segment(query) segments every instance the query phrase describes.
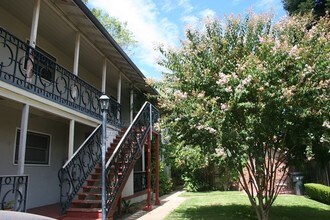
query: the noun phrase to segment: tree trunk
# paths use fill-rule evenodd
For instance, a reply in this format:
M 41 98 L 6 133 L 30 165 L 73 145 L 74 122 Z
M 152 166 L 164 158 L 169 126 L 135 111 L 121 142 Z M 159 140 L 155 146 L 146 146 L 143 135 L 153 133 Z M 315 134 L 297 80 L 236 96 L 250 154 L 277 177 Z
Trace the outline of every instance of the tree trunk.
M 267 209 L 263 209 L 260 207 L 256 207 L 255 210 L 257 214 L 258 220 L 268 220 L 269 212 L 269 208 Z

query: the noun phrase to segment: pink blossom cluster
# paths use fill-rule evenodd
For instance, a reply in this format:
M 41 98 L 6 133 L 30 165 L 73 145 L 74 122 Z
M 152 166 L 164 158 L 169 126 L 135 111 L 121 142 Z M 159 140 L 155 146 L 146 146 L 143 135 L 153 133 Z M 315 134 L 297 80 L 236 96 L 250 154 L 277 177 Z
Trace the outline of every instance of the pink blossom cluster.
M 217 148 L 216 147 L 215 152 L 218 157 L 226 157 L 227 156 L 226 153 L 223 148 Z
M 326 121 L 323 122 L 322 126 L 328 129 L 330 129 L 330 122 L 326 120 Z
M 181 90 L 177 90 L 174 92 L 174 96 L 177 98 L 182 99 L 186 99 L 187 97 L 187 93 L 185 92 L 179 91 Z
M 220 107 L 222 111 L 227 111 L 228 109 L 228 105 L 225 103 L 221 103 Z
M 214 128 L 204 125 L 199 125 L 195 127 L 199 130 L 205 130 L 212 134 L 218 133 L 217 132 Z
M 242 80 L 240 84 L 236 87 L 235 92 L 238 93 L 242 92 L 244 88 L 244 87 L 248 86 L 251 82 L 252 81 L 252 77 L 253 76 L 249 75 L 244 79 Z
M 297 58 L 299 54 L 298 46 L 296 45 L 292 47 L 289 53 L 290 56 L 293 57 Z
M 292 86 L 288 88 L 284 88 L 282 92 L 283 92 L 283 94 L 282 99 L 283 97 L 286 98 L 291 98 L 294 94 L 295 89 L 296 91 L 296 87 L 294 86 Z
M 227 75 L 222 72 L 220 72 L 219 75 L 219 79 L 216 83 L 221 86 L 226 85 L 228 83 L 229 79 L 229 75 Z

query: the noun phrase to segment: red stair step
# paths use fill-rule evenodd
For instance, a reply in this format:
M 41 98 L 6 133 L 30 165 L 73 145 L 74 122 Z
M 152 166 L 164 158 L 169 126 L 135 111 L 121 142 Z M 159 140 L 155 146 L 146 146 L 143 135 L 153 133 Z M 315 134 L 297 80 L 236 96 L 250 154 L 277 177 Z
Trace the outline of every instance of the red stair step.
M 87 197 L 93 197 L 98 200 L 101 200 L 102 198 L 102 194 L 100 193 L 78 193 L 78 199 L 81 200 L 85 199 Z
M 97 184 L 100 185 L 101 184 L 101 180 L 103 179 L 87 179 L 86 181 L 88 186 L 92 186 Z
M 99 190 L 97 191 L 101 192 L 101 186 L 83 186 L 82 188 L 84 193 L 90 192 L 92 190 Z
M 67 214 L 66 217 L 69 218 L 87 219 L 101 219 L 102 217 L 102 209 L 100 208 L 70 208 L 67 210 Z
M 74 200 L 73 199 L 72 204 L 100 204 L 103 202 L 100 200 L 87 200 L 83 199 L 85 200 Z
M 86 184 L 82 188 L 82 192 L 77 193 L 76 199 L 72 201 L 72 207 L 67 210 L 67 215 L 60 220 L 91 220 L 102 219 L 102 209 L 101 211 L 102 199 L 101 190 L 102 164 L 98 163 L 90 176 L 86 181 Z M 112 167 L 109 176 L 110 179 L 119 179 L 123 177 L 122 169 L 128 165 L 124 158 L 127 158 L 130 153 L 133 149 L 134 145 L 136 145 L 136 142 L 131 142 L 128 147 L 123 146 L 122 151 L 122 161 L 117 162 L 116 166 Z M 110 158 L 127 129 L 122 129 L 107 149 L 106 154 L 106 161 Z M 113 215 L 112 211 L 109 215 Z
M 92 173 L 91 176 L 92 179 L 101 179 L 102 173 Z

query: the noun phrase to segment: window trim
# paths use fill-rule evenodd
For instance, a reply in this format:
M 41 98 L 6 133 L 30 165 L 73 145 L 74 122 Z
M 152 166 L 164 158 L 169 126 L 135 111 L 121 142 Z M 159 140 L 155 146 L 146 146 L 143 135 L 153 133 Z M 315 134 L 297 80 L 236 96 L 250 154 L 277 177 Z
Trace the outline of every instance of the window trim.
M 24 160 L 24 165 L 27 166 L 38 166 L 47 167 L 51 166 L 51 151 L 52 135 L 48 133 L 44 133 L 39 131 L 31 130 L 28 129 L 27 131 L 29 134 L 29 132 L 41 135 L 48 136 L 49 138 L 48 156 L 48 163 L 46 164 L 30 163 L 26 163 Z M 21 128 L 17 127 L 15 133 L 14 147 L 13 158 L 13 165 L 18 165 L 18 158 L 16 163 L 15 159 L 16 153 L 16 149 L 20 149 L 19 148 L 19 143 L 15 143 L 17 142 L 17 135 L 19 130 L 21 130 Z M 17 146 L 18 144 L 18 147 L 15 146 Z

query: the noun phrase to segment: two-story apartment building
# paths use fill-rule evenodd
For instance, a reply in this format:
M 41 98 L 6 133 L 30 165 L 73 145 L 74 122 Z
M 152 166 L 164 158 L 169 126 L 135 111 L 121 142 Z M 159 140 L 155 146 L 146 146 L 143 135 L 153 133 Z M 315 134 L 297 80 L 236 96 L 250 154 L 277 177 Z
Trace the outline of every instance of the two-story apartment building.
M 102 114 L 99 103 L 99 98 L 103 93 L 110 97 L 110 107 L 108 112 L 107 135 L 107 185 L 108 206 L 118 201 L 121 196 L 133 198 L 136 192 L 140 192 L 139 196 L 146 197 L 146 161 L 144 146 L 148 139 L 148 132 L 152 134 L 152 124 L 158 116 L 157 110 L 148 102 L 139 113 L 147 94 L 156 94 L 155 90 L 147 84 L 143 74 L 93 15 L 81 0 L 0 0 L 0 158 L 0 174 L 2 189 L 0 196 L 0 209 L 4 209 L 13 199 L 20 210 L 32 208 L 61 202 L 64 213 L 69 208 L 91 208 L 100 206 L 90 201 L 99 199 L 99 175 L 97 168 L 100 159 L 101 133 Z M 27 189 L 19 185 L 25 182 L 26 175 L 28 180 Z M 4 189 L 9 186 L 13 189 L 9 194 Z M 112 208 L 108 208 L 108 214 L 113 214 Z M 93 191 L 94 195 L 86 195 Z M 89 207 L 85 203 L 93 203 Z M 134 121 L 135 114 L 139 117 Z

